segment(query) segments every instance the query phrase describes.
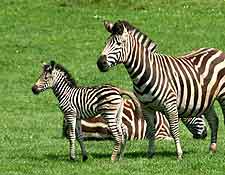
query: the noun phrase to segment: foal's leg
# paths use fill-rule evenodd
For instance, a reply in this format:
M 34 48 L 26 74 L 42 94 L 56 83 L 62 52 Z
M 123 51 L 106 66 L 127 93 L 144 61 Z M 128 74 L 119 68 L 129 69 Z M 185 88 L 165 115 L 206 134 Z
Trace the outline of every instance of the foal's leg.
M 122 123 L 122 136 L 123 134 L 122 141 L 121 150 L 119 154 L 120 154 L 119 160 L 120 158 L 120 160 L 123 159 L 124 155 L 124 153 L 125 149 L 128 136 L 127 135 L 127 127 L 126 129 L 125 124 Z
M 82 160 L 85 161 L 88 159 L 88 158 L 85 146 L 83 142 L 84 141 L 82 133 L 81 124 L 81 120 L 79 119 L 77 119 L 76 126 L 76 137 L 80 145 L 81 150 L 82 154 Z
M 123 99 L 120 104 L 120 106 L 117 113 L 117 125 L 121 131 L 122 133 L 122 142 L 119 154 L 119 159 L 121 160 L 123 158 L 124 154 L 125 146 L 126 146 L 127 136 L 127 131 L 125 126 L 122 121 L 123 110 L 124 104 Z
M 121 126 L 118 125 L 118 122 L 116 117 L 118 108 L 118 106 L 113 106 L 115 107 L 111 107 L 111 109 L 104 112 L 103 115 L 105 119 L 107 122 L 109 128 L 112 132 L 113 137 L 115 141 L 115 143 L 111 158 L 112 161 L 116 161 L 117 159 L 117 155 L 120 153 L 122 141 L 122 130 Z
M 69 147 L 69 152 L 70 158 L 71 160 L 75 160 L 75 137 L 76 139 L 75 135 L 76 119 L 74 115 L 67 115 L 66 117 L 65 115 L 67 125 L 68 125 L 69 132 L 68 137 L 70 146 Z

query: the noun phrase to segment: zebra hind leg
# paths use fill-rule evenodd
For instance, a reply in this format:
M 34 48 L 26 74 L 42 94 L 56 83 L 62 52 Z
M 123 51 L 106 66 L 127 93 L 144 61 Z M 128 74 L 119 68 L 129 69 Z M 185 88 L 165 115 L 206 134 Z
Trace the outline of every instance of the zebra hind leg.
M 205 118 L 204 115 L 202 115 L 198 117 L 188 118 L 181 118 L 181 120 L 186 127 L 192 134 L 194 139 L 205 139 L 207 135 L 207 129 L 204 118 Z
M 211 131 L 211 142 L 209 148 L 209 149 L 211 153 L 215 153 L 217 148 L 217 144 L 216 146 L 217 141 L 217 137 L 218 125 L 218 121 L 219 123 L 217 115 L 213 107 L 213 105 L 205 114 L 205 116 L 210 127 Z
M 125 149 L 127 140 L 128 138 L 127 133 L 127 129 L 123 123 L 122 126 L 122 131 L 123 135 L 121 148 L 119 155 L 120 155 L 119 159 L 122 160 L 124 156 Z
M 113 162 L 117 160 L 118 159 L 118 155 L 121 151 L 122 139 L 123 141 L 122 133 L 122 129 L 119 125 L 118 127 L 116 116 L 115 118 L 115 113 L 113 117 L 112 115 L 112 111 L 111 109 L 109 114 L 107 114 L 107 111 L 104 115 L 104 117 L 107 122 L 109 128 L 112 132 L 113 138 L 114 138 L 114 142 L 115 142 L 112 154 L 111 159 Z
M 124 101 L 122 100 L 120 104 L 120 107 L 118 109 L 116 119 L 117 117 L 117 125 L 120 129 L 120 133 L 122 130 L 122 141 L 120 150 L 118 154 L 119 156 L 119 160 L 122 160 L 124 156 L 124 151 L 126 146 L 127 136 L 127 131 L 125 125 L 124 123 L 123 125 L 122 118 L 123 111 L 124 105 Z
M 88 158 L 85 146 L 83 141 L 84 141 L 82 133 L 81 124 L 81 120 L 79 119 L 77 119 L 76 126 L 76 130 L 75 134 L 76 132 L 76 137 L 79 143 L 81 149 L 82 155 L 82 160 L 85 161 L 88 159 Z

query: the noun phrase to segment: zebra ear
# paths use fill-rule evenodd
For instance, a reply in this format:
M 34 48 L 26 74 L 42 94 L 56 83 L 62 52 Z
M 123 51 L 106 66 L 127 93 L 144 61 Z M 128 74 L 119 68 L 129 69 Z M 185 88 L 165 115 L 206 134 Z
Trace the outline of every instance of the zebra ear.
M 51 60 L 50 63 L 51 67 L 53 68 L 55 64 L 55 61 Z
M 110 33 L 114 32 L 112 30 L 112 29 L 114 25 L 112 22 L 108 21 L 104 21 L 104 25 L 106 30 Z
M 125 26 L 120 22 L 122 21 L 119 21 L 115 23 L 112 28 L 112 34 L 115 34 L 122 35 L 125 28 Z
M 56 63 L 54 63 L 56 62 L 51 60 L 50 63 L 49 70 L 51 74 L 52 72 L 52 71 L 54 68 Z

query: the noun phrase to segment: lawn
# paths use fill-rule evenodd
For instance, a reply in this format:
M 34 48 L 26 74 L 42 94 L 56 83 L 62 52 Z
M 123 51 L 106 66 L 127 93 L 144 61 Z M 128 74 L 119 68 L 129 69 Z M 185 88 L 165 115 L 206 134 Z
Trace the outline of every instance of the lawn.
M 184 157 L 183 161 L 177 161 L 173 142 L 163 141 L 157 142 L 156 156 L 152 159 L 146 158 L 147 141 L 136 141 L 128 142 L 124 160 L 119 162 L 111 163 L 110 159 L 113 143 L 109 141 L 85 141 L 89 157 L 88 161 L 82 163 L 80 152 L 77 146 L 78 161 L 73 162 L 68 160 L 68 145 L 67 140 L 61 138 L 62 115 L 57 106 L 57 102 L 51 91 L 36 96 L 32 94 L 31 87 L 37 79 L 41 69 L 41 62 L 53 60 L 64 65 L 71 73 L 80 85 L 88 86 L 108 83 L 132 90 L 131 81 L 122 65 L 104 74 L 100 73 L 96 65 L 97 59 L 103 49 L 105 40 L 109 34 L 105 31 L 102 21 L 106 19 L 115 21 L 119 19 L 126 19 L 146 33 L 158 44 L 158 51 L 165 54 L 180 55 L 188 52 L 195 48 L 204 47 L 214 47 L 225 50 L 225 2 L 221 0 L 190 0 L 186 1 L 168 0 L 142 0 L 138 1 L 132 0 L 34 0 L 2 0 L 0 4 L 0 34 L 1 38 L 0 47 L 0 90 L 1 110 L 0 123 L 0 175 L 22 175 L 27 174 L 32 175 L 41 174 L 53 175 L 88 174 L 186 174 L 224 174 L 225 168 L 225 151 L 224 120 L 218 104 L 214 104 L 220 119 L 220 126 L 218 136 L 218 152 L 214 155 L 208 154 L 209 136 L 204 140 L 193 140 L 182 124 L 180 130 Z

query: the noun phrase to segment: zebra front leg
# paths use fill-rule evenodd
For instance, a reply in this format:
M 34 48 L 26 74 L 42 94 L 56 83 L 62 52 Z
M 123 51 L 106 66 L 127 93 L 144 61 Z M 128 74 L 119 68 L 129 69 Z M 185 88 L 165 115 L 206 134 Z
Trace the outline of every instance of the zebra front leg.
M 171 134 L 174 139 L 176 147 L 177 158 L 178 160 L 182 160 L 183 153 L 180 142 L 179 129 L 179 123 L 177 107 L 174 104 L 174 107 L 170 106 L 166 111 L 166 112 L 170 126 L 170 128 Z
M 75 160 L 76 157 L 75 156 L 75 132 L 76 120 L 74 116 L 66 116 L 66 121 L 68 125 L 69 132 L 68 136 L 69 142 L 69 152 L 70 160 Z
M 154 124 L 155 118 L 155 112 L 151 110 L 147 107 L 145 107 L 144 105 L 142 106 L 144 119 L 146 120 L 147 125 L 146 132 L 146 136 L 149 141 L 147 156 L 150 158 L 154 158 L 153 157 L 155 153 L 155 132 L 156 134 L 155 126 L 155 122 Z
M 88 158 L 85 146 L 83 142 L 83 138 L 81 126 L 81 120 L 79 119 L 77 119 L 76 126 L 76 130 L 75 134 L 76 132 L 76 137 L 80 145 L 81 150 L 82 154 L 82 160 L 85 161 L 88 159 Z
M 210 127 L 211 131 L 211 142 L 209 148 L 209 149 L 211 153 L 215 153 L 217 148 L 217 144 L 216 146 L 217 141 L 217 137 L 218 125 L 218 121 L 219 123 L 217 115 L 213 107 L 213 106 L 209 109 L 210 110 L 206 112 L 205 116 Z

